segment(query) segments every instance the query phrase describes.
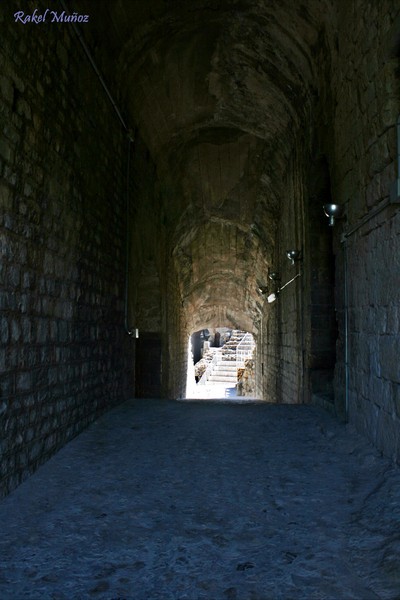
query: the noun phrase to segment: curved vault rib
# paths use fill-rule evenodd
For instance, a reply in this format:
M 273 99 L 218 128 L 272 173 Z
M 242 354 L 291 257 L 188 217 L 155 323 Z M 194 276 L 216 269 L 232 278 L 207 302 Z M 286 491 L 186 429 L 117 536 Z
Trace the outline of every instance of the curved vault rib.
M 112 9 L 115 27 L 120 36 L 121 47 L 117 68 L 125 100 L 156 165 L 163 201 L 162 212 L 166 217 L 168 256 L 175 268 L 180 296 L 204 313 L 223 303 L 232 304 L 232 299 L 220 289 L 233 289 L 227 278 L 243 291 L 233 299 L 237 313 L 250 315 L 255 323 L 260 313 L 260 298 L 257 292 L 257 281 L 263 281 L 273 253 L 273 242 L 280 202 L 285 196 L 283 181 L 298 129 L 308 123 L 314 98 L 315 75 L 314 50 L 323 21 L 321 6 L 327 7 L 330 0 L 307 0 L 300 5 L 290 0 L 268 3 L 255 0 L 220 0 L 165 3 L 156 0 L 141 8 L 137 2 L 125 3 L 123 12 L 118 3 Z M 184 311 L 186 321 L 197 320 L 187 307 Z M 203 298 L 208 295 L 205 308 L 200 307 Z

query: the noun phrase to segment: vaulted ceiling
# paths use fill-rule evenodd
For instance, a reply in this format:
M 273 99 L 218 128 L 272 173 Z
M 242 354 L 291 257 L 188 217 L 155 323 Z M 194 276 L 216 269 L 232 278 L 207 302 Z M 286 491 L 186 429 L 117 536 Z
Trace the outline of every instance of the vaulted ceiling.
M 168 199 L 176 219 L 169 235 L 176 268 L 179 272 L 182 300 L 187 308 L 187 319 L 192 330 L 227 318 L 253 331 L 260 314 L 260 301 L 256 282 L 263 278 L 270 264 L 279 209 L 285 195 L 283 188 L 288 162 L 298 131 L 310 127 L 319 91 L 316 61 L 321 44 L 328 43 L 324 32 L 333 19 L 331 2 L 326 0 L 117 0 L 96 4 L 95 43 L 103 47 L 103 63 L 118 84 L 123 102 L 157 166 L 158 177 L 171 192 Z

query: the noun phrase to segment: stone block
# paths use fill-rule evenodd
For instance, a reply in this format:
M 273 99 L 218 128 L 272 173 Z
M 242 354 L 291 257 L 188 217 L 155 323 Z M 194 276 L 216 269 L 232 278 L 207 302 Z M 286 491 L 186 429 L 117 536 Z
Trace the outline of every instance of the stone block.
M 382 377 L 395 383 L 400 383 L 400 362 L 399 358 L 400 354 L 400 335 L 382 335 L 379 339 L 379 358 L 381 369 L 381 373 Z
M 396 333 L 400 333 L 400 307 L 394 304 L 390 304 L 387 310 L 387 329 L 388 333 L 390 332 L 394 334 Z
M 6 162 L 10 163 L 12 160 L 14 156 L 14 150 L 10 142 L 4 138 L 0 138 L 0 155 Z
M 24 392 L 29 391 L 32 387 L 32 382 L 33 378 L 32 376 L 32 372 L 28 371 L 30 372 L 26 372 L 18 373 L 16 377 L 16 391 L 19 392 Z
M 400 384 L 393 383 L 392 386 L 393 401 L 394 409 L 394 413 L 397 418 L 400 419 Z
M 6 398 L 12 396 L 15 392 L 15 381 L 14 374 L 10 373 L 4 373 L 0 375 L 0 397 Z
M 47 342 L 49 337 L 49 324 L 47 320 L 43 318 L 39 319 L 38 319 L 36 327 L 36 341 L 38 344 L 42 344 Z
M 14 95 L 14 88 L 12 82 L 12 81 L 9 77 L 5 76 L 1 76 L 0 79 L 0 92 L 2 97 L 7 103 L 11 105 L 13 101 Z
M 13 195 L 12 190 L 8 184 L 4 181 L 0 181 L 0 208 L 3 214 L 4 215 L 8 213 L 12 210 L 13 204 Z
M 7 270 L 7 277 L 8 285 L 14 288 L 16 288 L 20 286 L 20 282 L 21 272 L 19 266 L 11 265 L 10 264 Z
M 393 459 L 398 456 L 398 447 L 400 436 L 400 420 L 383 411 L 380 411 L 377 422 L 376 441 L 376 445 L 383 453 L 386 456 Z
M 29 344 L 32 342 L 32 331 L 33 331 L 31 318 L 23 318 L 21 322 L 22 328 L 22 336 L 24 343 Z
M 4 314 L 0 314 L 0 339 L 1 343 L 6 344 L 8 343 L 10 335 L 10 331 L 9 320 Z
M 21 329 L 20 324 L 16 319 L 12 319 L 11 324 L 11 334 L 10 339 L 11 343 L 16 343 L 20 340 L 21 336 Z

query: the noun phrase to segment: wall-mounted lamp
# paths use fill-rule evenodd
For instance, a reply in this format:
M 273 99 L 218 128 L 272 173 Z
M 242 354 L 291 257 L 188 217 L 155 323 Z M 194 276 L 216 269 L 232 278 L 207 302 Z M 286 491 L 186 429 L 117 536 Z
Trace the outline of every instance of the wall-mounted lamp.
M 283 285 L 277 289 L 275 293 L 270 294 L 267 299 L 268 303 L 272 303 L 272 302 L 276 301 L 281 291 L 282 290 L 293 282 L 299 277 L 301 276 L 301 272 L 299 272 L 291 279 Z
M 322 206 L 325 214 L 329 219 L 329 226 L 334 226 L 335 222 L 335 219 L 342 217 L 343 209 L 340 205 L 336 204 L 326 204 Z
M 277 288 L 275 293 L 271 293 L 267 298 L 268 303 L 272 303 L 273 302 L 277 299 L 279 292 L 280 273 L 275 271 L 269 271 L 268 274 L 268 278 L 275 283 Z
M 280 276 L 279 272 L 271 271 L 273 272 L 269 272 L 268 275 L 269 279 L 276 282 L 279 281 L 280 281 Z
M 267 299 L 268 303 L 271 303 L 277 300 L 278 295 L 279 291 L 275 292 L 277 293 L 273 293 L 269 295 Z
M 302 255 L 301 250 L 297 250 L 291 249 L 293 250 L 287 250 L 286 254 L 288 258 L 291 262 L 291 265 L 295 265 L 294 264 L 302 259 Z
M 135 329 L 131 329 L 127 330 L 128 335 L 129 335 L 134 338 L 139 338 L 139 329 L 137 328 L 133 328 Z

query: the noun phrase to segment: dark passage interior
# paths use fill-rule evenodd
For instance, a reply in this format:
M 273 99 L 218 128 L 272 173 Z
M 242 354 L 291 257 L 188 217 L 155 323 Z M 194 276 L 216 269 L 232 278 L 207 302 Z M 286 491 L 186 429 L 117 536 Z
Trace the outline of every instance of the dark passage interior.
M 109 410 L 131 398 L 184 399 L 186 392 L 189 338 L 195 332 L 223 328 L 250 332 L 254 337 L 254 396 L 266 404 L 318 405 L 340 421 L 348 423 L 394 464 L 400 457 L 399 277 L 400 269 L 400 103 L 399 88 L 400 8 L 397 0 L 278 0 L 147 0 L 71 0 L 52 3 L 11 0 L 0 5 L 0 435 L 0 495 L 6 496 L 76 435 Z
M 136 342 L 137 346 L 135 372 L 135 396 L 139 398 L 161 398 L 161 337 L 157 334 L 151 334 L 146 332 L 141 334 L 140 338 Z
M 0 590 L 2 600 L 28 599 L 35 600 L 65 599 L 184 600 L 308 600 L 312 598 L 365 600 L 398 598 L 399 572 L 398 536 L 400 472 L 357 434 L 350 435 L 345 426 L 322 408 L 307 405 L 233 404 L 133 399 L 102 416 L 0 503 L 0 555 L 2 567 Z
M 0 2 L 0 564 L 1 600 L 268 600 L 394 600 L 399 598 L 400 322 L 400 4 L 396 0 L 29 0 Z M 227 330 L 235 341 L 235 365 L 229 348 L 209 374 L 214 381 L 234 382 L 222 402 L 209 403 L 198 395 L 185 402 L 192 353 L 199 358 L 201 336 L 218 349 Z M 237 359 L 252 338 L 250 363 Z

